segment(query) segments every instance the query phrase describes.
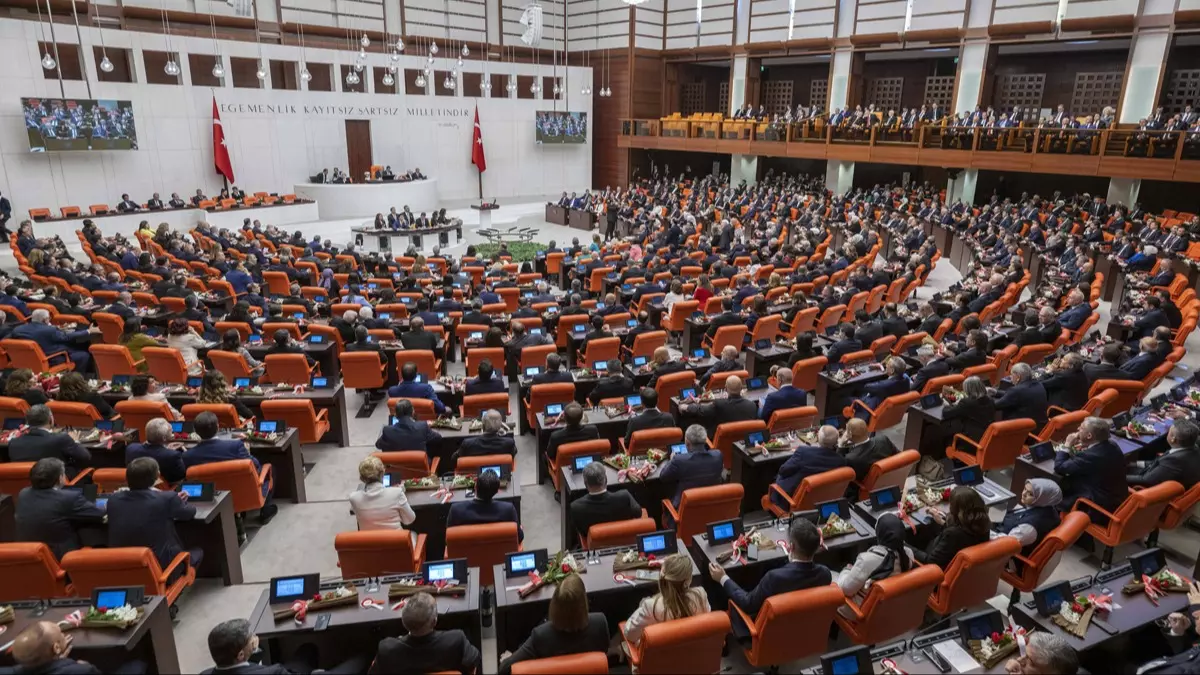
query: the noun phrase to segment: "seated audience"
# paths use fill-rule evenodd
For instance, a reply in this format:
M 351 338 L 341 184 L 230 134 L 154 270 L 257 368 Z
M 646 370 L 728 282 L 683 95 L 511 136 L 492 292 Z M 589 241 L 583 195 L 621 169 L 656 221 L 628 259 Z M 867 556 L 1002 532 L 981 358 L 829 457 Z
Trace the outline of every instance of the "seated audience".
M 780 467 L 774 482 L 788 495 L 793 495 L 804 478 L 846 466 L 848 460 L 838 453 L 839 434 L 835 427 L 826 424 L 817 430 L 817 446 L 799 445 L 793 453 Z M 772 503 L 785 510 L 789 508 L 782 496 L 773 490 L 770 492 Z
M 170 423 L 164 418 L 155 418 L 146 423 L 146 440 L 141 443 L 130 443 L 125 448 L 125 462 L 127 466 L 139 458 L 149 458 L 155 460 L 162 477 L 167 483 L 174 484 L 185 479 L 186 469 L 183 459 L 184 446 L 180 443 L 172 443 L 174 436 Z
M 153 552 L 161 568 L 166 571 L 178 554 L 185 551 L 174 524 L 193 520 L 196 515 L 196 506 L 186 503 L 187 494 L 156 490 L 160 477 L 158 463 L 150 457 L 139 457 L 126 467 L 127 490 L 119 491 L 110 496 L 106 507 L 108 523 L 108 546 L 112 548 L 121 547 L 147 547 Z M 189 556 L 187 566 L 199 569 L 204 557 L 204 548 L 194 547 L 186 550 Z M 181 566 L 172 573 L 174 578 L 185 574 L 187 567 Z
M 664 622 L 691 617 L 710 611 L 709 599 L 703 587 L 692 585 L 692 560 L 687 554 L 677 553 L 666 557 L 660 569 L 656 594 L 642 598 L 637 608 L 624 624 L 623 633 L 624 642 L 638 646 L 647 627 Z
M 507 426 L 500 412 L 494 410 L 490 410 L 484 413 L 482 420 L 482 433 L 464 439 L 452 458 L 456 460 L 461 457 L 481 456 L 495 454 L 506 454 L 515 455 L 517 450 L 514 438 L 510 435 L 511 431 Z
M 663 482 L 675 484 L 675 491 L 671 499 L 673 506 L 678 507 L 684 491 L 692 488 L 713 486 L 723 483 L 723 457 L 720 450 L 708 447 L 708 436 L 703 426 L 694 424 L 688 427 L 683 438 L 688 450 L 682 455 L 672 452 L 660 469 L 659 476 Z M 669 519 L 669 514 L 664 514 L 664 519 Z
M 1060 510 L 1069 512 L 1079 498 L 1086 498 L 1110 512 L 1115 512 L 1128 494 L 1125 457 L 1119 446 L 1111 440 L 1111 421 L 1097 417 L 1088 417 L 1081 424 L 1078 430 L 1067 437 L 1065 444 L 1073 449 L 1073 454 L 1058 450 L 1054 462 L 1054 471 L 1062 480 L 1063 501 Z
M 1200 428 L 1195 421 L 1185 419 L 1176 420 L 1168 430 L 1166 440 L 1169 447 L 1167 452 L 1148 462 L 1138 462 L 1126 477 L 1127 485 L 1134 487 L 1150 487 L 1168 481 L 1177 481 L 1187 489 L 1200 482 L 1200 450 L 1196 446 L 1200 436 Z
M 351 508 L 356 517 L 359 530 L 392 529 L 401 529 L 415 521 L 416 516 L 407 499 L 403 481 L 397 480 L 390 486 L 385 486 L 383 480 L 386 473 L 386 467 L 380 459 L 374 456 L 368 456 L 359 463 L 358 470 L 361 483 L 349 496 Z
M 45 458 L 37 461 L 30 471 L 30 486 L 21 490 L 16 501 L 15 516 L 17 541 L 45 543 L 58 561 L 67 553 L 82 548 L 79 529 L 102 524 L 106 512 L 84 497 L 82 491 L 64 489 L 67 481 L 63 462 L 56 458 Z
M 1062 493 L 1057 483 L 1052 480 L 1043 478 L 1035 478 L 1027 481 L 1020 496 L 1020 506 L 1007 513 L 1002 523 L 995 527 L 996 531 L 1016 538 L 1022 545 L 1021 555 L 1027 557 L 1060 522 L 1058 507 L 1062 500 Z
M 592 525 L 616 521 L 635 519 L 641 516 L 642 508 L 630 491 L 624 489 L 608 491 L 607 469 L 602 462 L 592 462 L 585 467 L 582 473 L 587 493 L 571 501 L 569 509 L 569 516 L 577 539 L 585 540 Z
M 438 614 L 435 597 L 427 593 L 421 592 L 408 598 L 402 610 L 401 618 L 406 634 L 398 637 L 385 637 L 379 643 L 376 657 L 369 670 L 370 675 L 422 675 L 433 672 L 455 671 L 463 673 L 482 673 L 481 654 L 460 629 L 442 631 L 436 629 Z
M 954 402 L 944 405 L 942 413 L 943 420 L 949 423 L 942 434 L 949 439 L 951 434 L 960 433 L 976 441 L 981 439 L 989 426 L 996 418 L 995 403 L 988 393 L 983 380 L 978 376 L 972 376 L 964 380 L 962 387 L 963 396 Z
M 594 424 L 583 424 L 584 414 L 583 407 L 574 401 L 565 406 L 562 415 L 562 420 L 565 426 L 550 433 L 546 450 L 546 456 L 552 460 L 557 456 L 558 448 L 566 444 L 590 440 L 600 439 L 599 430 Z
M 608 624 L 604 614 L 597 612 L 589 612 L 588 601 L 585 584 L 578 574 L 572 574 L 559 582 L 550 601 L 547 613 L 547 621 L 535 627 L 518 650 L 502 660 L 499 671 L 500 675 L 510 675 L 513 664 L 523 661 L 594 651 L 605 652 L 609 645 L 609 635 Z
M 229 438 L 220 439 L 216 437 L 219 429 L 219 421 L 214 413 L 208 411 L 198 414 L 193 423 L 194 432 L 200 437 L 200 441 L 185 452 L 183 456 L 184 465 L 188 467 L 218 462 L 247 459 L 251 461 L 256 472 L 261 472 L 261 464 L 257 458 L 250 454 L 243 441 Z M 264 525 L 270 521 L 278 511 L 278 507 L 271 502 L 268 486 L 264 482 L 263 489 L 266 502 L 259 512 L 260 522 Z M 214 373 L 219 375 L 219 371 L 210 371 L 205 378 Z
M 110 419 L 115 415 L 115 411 L 107 401 L 88 384 L 83 375 L 78 372 L 70 372 L 62 375 L 59 382 L 59 390 L 56 396 L 57 400 L 64 402 L 86 403 L 92 405 L 100 416 L 105 419 Z
M 523 531 L 520 525 L 520 513 L 511 501 L 493 500 L 500 488 L 500 478 L 493 472 L 483 472 L 476 478 L 475 495 L 473 501 L 457 502 L 451 506 L 446 522 L 446 527 L 503 522 L 513 522 L 518 524 L 518 538 L 523 540 Z
M 912 563 L 906 550 L 904 540 L 907 527 L 896 515 L 889 513 L 881 516 L 875 524 L 876 543 L 858 555 L 853 564 L 838 574 L 835 581 L 846 597 L 851 597 L 868 591 L 871 583 L 910 570 Z
M 396 402 L 393 422 L 382 428 L 381 433 L 375 444 L 376 449 L 387 452 L 413 450 L 422 451 L 432 455 L 436 453 L 441 437 L 439 433 L 431 428 L 427 422 L 414 419 L 414 407 L 411 401 L 402 399 Z
M 25 420 L 28 430 L 24 433 L 10 440 L 8 448 L 9 462 L 36 462 L 45 458 L 53 458 L 64 462 L 68 476 L 74 478 L 91 460 L 91 453 L 67 433 L 51 431 L 54 421 L 51 410 L 46 405 L 34 405 L 27 411 Z
M 953 489 L 949 501 L 948 514 L 936 507 L 927 509 L 931 521 L 920 528 L 917 534 L 918 543 L 925 541 L 923 546 L 913 548 L 913 559 L 920 564 L 934 564 L 946 570 L 957 552 L 965 548 L 988 541 L 990 526 L 986 506 L 977 491 L 967 486 L 960 486 Z

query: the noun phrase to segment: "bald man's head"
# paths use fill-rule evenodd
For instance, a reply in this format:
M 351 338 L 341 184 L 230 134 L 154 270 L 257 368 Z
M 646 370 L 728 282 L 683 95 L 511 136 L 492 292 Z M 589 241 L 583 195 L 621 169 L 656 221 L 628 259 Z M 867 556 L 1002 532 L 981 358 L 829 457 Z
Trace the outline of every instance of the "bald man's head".
M 725 391 L 731 396 L 739 396 L 742 392 L 744 387 L 742 379 L 738 375 L 734 375 L 727 378 L 725 384 Z
M 667 347 L 659 347 L 654 350 L 653 357 L 654 362 L 661 365 L 667 363 L 670 359 L 670 354 Z
M 863 441 L 869 436 L 868 427 L 867 423 L 862 419 L 855 417 L 848 421 L 846 426 L 847 432 L 851 442 L 856 443 Z
M 722 349 L 721 358 L 726 361 L 736 361 L 739 351 L 737 348 L 731 345 L 727 345 Z
M 31 670 L 66 656 L 69 651 L 69 641 L 57 624 L 47 621 L 40 621 L 28 627 L 17 636 L 11 649 L 14 660 L 22 667 Z

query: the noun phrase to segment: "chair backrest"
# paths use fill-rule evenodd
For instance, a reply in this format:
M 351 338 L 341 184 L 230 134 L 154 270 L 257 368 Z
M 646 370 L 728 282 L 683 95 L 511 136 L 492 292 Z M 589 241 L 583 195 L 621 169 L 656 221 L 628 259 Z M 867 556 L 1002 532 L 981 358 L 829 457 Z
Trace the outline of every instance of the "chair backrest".
M 921 457 L 919 450 L 909 449 L 879 460 L 871 465 L 861 484 L 860 493 L 860 499 L 866 499 L 871 491 L 892 487 L 903 487 L 908 476 Z
M 884 642 L 919 627 L 923 621 L 929 596 L 942 580 L 944 575 L 937 565 L 920 565 L 906 572 L 877 581 L 872 584 L 860 606 L 865 617 L 854 626 L 853 639 L 857 644 L 875 644 Z
M 763 421 L 758 419 L 724 423 L 718 425 L 715 430 L 711 445 L 721 451 L 725 468 L 728 469 L 732 467 L 733 447 L 736 442 L 744 440 L 751 433 L 765 431 L 767 427 Z
M 169 420 L 174 418 L 170 406 L 166 401 L 133 400 L 117 401 L 113 407 L 121 416 L 127 429 L 137 429 L 139 433 L 139 438 L 145 439 L 145 426 L 152 419 L 159 417 Z
M 725 637 L 731 626 L 728 614 L 719 610 L 690 617 L 663 622 L 646 627 L 641 643 L 635 648 L 638 672 L 647 675 L 683 673 L 717 673 L 721 667 L 721 652 L 725 643 Z
M 803 478 L 792 496 L 794 502 L 792 511 L 812 509 L 816 504 L 841 498 L 845 493 L 848 486 L 855 478 L 854 470 L 849 467 L 841 467 L 836 469 L 807 476 Z
M 183 360 L 181 353 L 178 349 L 163 347 L 143 347 L 142 353 L 151 375 L 158 381 L 175 384 L 186 384 L 188 373 L 186 365 Z
M 403 479 L 415 478 L 423 478 L 432 475 L 433 471 L 427 453 L 422 450 L 405 450 L 401 451 L 376 452 L 371 454 L 377 458 L 389 469 L 398 469 Z
M 647 356 L 651 356 L 658 347 L 666 346 L 668 333 L 660 330 L 647 332 L 636 335 L 633 343 L 630 349 L 630 357 Z
M 103 419 L 95 407 L 90 403 L 50 400 L 47 405 L 52 412 L 56 426 L 83 428 L 90 428 L 94 426 L 96 421 Z
M 768 430 L 771 435 L 808 428 L 817 421 L 818 409 L 814 406 L 804 406 L 795 408 L 778 409 L 773 412 L 768 422 Z
M 1036 429 L 1036 423 L 1030 419 L 1016 419 L 994 422 L 989 425 L 979 444 L 980 448 L 976 456 L 980 467 L 985 471 L 1014 466 L 1017 457 L 1023 452 L 1027 436 Z
M 476 394 L 463 396 L 462 416 L 467 418 L 478 417 L 484 410 L 495 409 L 507 416 L 509 414 L 510 396 L 506 391 L 502 393 Z
M 254 373 L 241 353 L 218 350 L 211 350 L 207 355 L 214 368 L 223 374 L 229 382 L 240 377 L 249 377 Z
M 116 375 L 135 375 L 139 372 L 127 347 L 114 344 L 95 344 L 88 348 L 95 362 L 100 380 L 111 380 Z
M 28 411 L 30 406 L 24 399 L 4 396 L 0 396 L 0 424 L 10 418 L 16 418 L 23 419 Z
M 250 459 L 239 459 L 195 465 L 188 468 L 186 476 L 190 480 L 212 482 L 217 490 L 225 490 L 231 493 L 235 512 L 239 513 L 260 509 L 264 503 L 262 488 L 263 482 Z
M 522 348 L 519 357 L 519 365 L 523 372 L 524 368 L 532 366 L 544 367 L 546 362 L 546 358 L 549 354 L 557 352 L 557 346 L 553 344 L 547 344 L 545 345 L 537 345 Z
M 1116 391 L 1117 396 L 1100 411 L 1100 416 L 1110 418 L 1128 410 L 1139 403 L 1144 388 L 1142 383 L 1138 381 L 1122 380 L 1102 380 L 1095 381 L 1089 392 L 1098 392 L 1108 389 Z
M 265 372 L 267 379 L 273 383 L 284 383 L 294 385 L 308 385 L 311 381 L 311 372 L 308 365 L 307 356 L 303 354 L 270 354 L 264 357 Z
M 637 536 L 656 531 L 658 526 L 655 520 L 647 517 L 593 524 L 587 531 L 585 545 L 588 550 L 597 550 L 621 546 L 631 546 L 636 544 Z
M 676 373 L 672 373 L 659 377 L 655 384 L 655 388 L 658 399 L 658 407 L 660 411 L 665 413 L 670 412 L 670 398 L 678 396 L 683 389 L 696 387 L 697 377 L 693 371 L 686 370 Z
M 334 544 L 343 580 L 411 573 L 416 572 L 413 552 L 412 533 L 402 529 L 396 530 L 378 529 L 374 530 L 340 532 L 335 537 Z
M 1061 560 L 1065 551 L 1071 547 L 1083 534 L 1090 522 L 1088 514 L 1080 510 L 1065 515 L 1059 525 L 1044 537 L 1027 558 L 1033 564 L 1027 564 L 1022 567 L 1022 576 L 1028 580 L 1028 586 L 1020 590 L 1030 591 L 1047 581 Z
M 1067 436 L 1075 431 L 1089 415 L 1088 410 L 1079 410 L 1060 414 L 1050 418 L 1037 436 L 1042 441 L 1064 441 Z
M 1175 481 L 1166 481 L 1157 485 L 1140 490 L 1131 492 L 1114 514 L 1114 518 L 1109 521 L 1106 530 L 1111 538 L 1119 543 L 1124 543 L 1143 539 L 1158 526 L 1159 521 L 1171 501 L 1185 492 L 1183 486 Z
M 960 549 L 955 555 L 945 572 L 944 580 L 931 600 L 931 604 L 939 613 L 946 614 L 965 608 L 981 604 L 995 596 L 1002 571 L 1012 557 L 1020 552 L 1021 547 L 1018 540 L 1009 536 L 1001 536 L 989 541 Z
M 477 374 L 479 364 L 482 360 L 486 359 L 490 361 L 494 368 L 496 373 L 507 373 L 506 349 L 502 347 L 487 348 L 481 347 L 474 347 L 467 351 L 466 356 L 466 371 L 470 377 Z
M 808 391 L 815 391 L 818 383 L 818 377 L 828 364 L 828 358 L 824 356 L 818 356 L 798 361 L 792 366 L 793 380 L 793 386 Z
M 50 370 L 48 360 L 38 343 L 32 340 L 27 340 L 8 338 L 0 341 L 0 345 L 6 353 L 12 367 L 17 368 L 27 368 L 36 373 L 42 373 Z
M 846 353 L 842 356 L 839 362 L 844 365 L 848 365 L 863 362 L 873 361 L 875 357 L 875 353 L 868 349 Z
M 846 597 L 837 585 L 831 584 L 768 597 L 755 617 L 757 632 L 752 644 L 751 655 L 754 664 L 782 664 L 825 652 L 828 648 L 829 629 L 839 608 Z
M 369 351 L 351 352 L 343 352 L 339 357 L 339 361 L 342 371 L 343 384 L 346 388 L 370 390 L 383 388 L 386 384 L 386 376 L 380 352 Z
M 512 675 L 607 675 L 609 671 L 607 654 L 603 652 L 585 652 L 573 654 L 521 661 L 513 664 L 511 669 Z
M 61 562 L 61 567 L 69 575 L 76 594 L 89 597 L 95 588 L 104 587 L 141 586 L 147 595 L 165 595 L 166 585 L 161 580 L 162 570 L 152 551 L 145 547 L 122 547 L 124 548 L 82 549 L 65 554 Z
M 456 526 L 446 528 L 446 558 L 466 558 L 470 567 L 478 567 L 480 571 L 480 587 L 494 584 L 493 573 L 494 566 L 505 562 L 505 554 L 519 550 L 518 525 L 514 522 L 500 522 L 496 523 Z
M 274 399 L 261 401 L 261 410 L 263 419 L 284 420 L 289 427 L 298 429 L 301 443 L 316 443 L 322 435 L 317 413 L 311 399 Z
M 821 315 L 814 329 L 818 335 L 824 335 L 826 330 L 830 327 L 837 325 L 847 308 L 845 304 L 839 304 L 827 308 Z
M 888 397 L 882 401 L 871 417 L 868 426 L 869 431 L 874 432 L 890 428 L 899 424 L 910 406 L 920 399 L 921 393 L 910 391 Z
M 699 311 L 700 305 L 698 301 L 690 300 L 685 301 L 679 301 L 673 304 L 668 314 L 662 318 L 662 327 L 667 330 L 675 332 L 682 331 L 686 324 L 686 320 L 694 311 Z
M 749 377 L 749 371 L 744 370 L 725 371 L 713 374 L 710 378 L 705 388 L 707 391 L 720 391 L 724 390 L 727 379 L 734 376 L 740 377 L 744 383 Z
M 1170 501 L 1167 508 L 1160 518 L 1160 529 L 1171 529 L 1176 527 L 1187 519 L 1200 501 L 1200 483 L 1197 483 Z
M 744 487 L 740 484 L 725 484 L 713 486 L 687 489 L 683 491 L 679 505 L 679 520 L 676 524 L 677 537 L 684 541 L 690 541 L 693 535 L 703 532 L 708 523 L 735 518 L 740 515 L 741 503 L 744 493 Z
M 236 407 L 232 404 L 220 404 L 192 403 L 183 405 L 180 411 L 185 420 L 193 420 L 200 414 L 204 412 L 211 412 L 217 416 L 219 427 L 225 429 L 236 429 L 242 427 L 243 421 L 238 415 Z
M 531 419 L 536 419 L 536 414 L 545 410 L 546 406 L 553 404 L 567 405 L 575 400 L 575 383 L 556 382 L 539 384 L 531 386 L 528 402 L 528 407 Z
M 1034 365 L 1038 364 L 1055 351 L 1055 347 L 1051 344 L 1037 344 L 1035 345 L 1027 345 L 1020 348 L 1012 360 L 1012 364 L 1023 363 Z
M 123 331 L 124 321 L 122 317 L 118 315 L 105 312 L 96 312 L 91 315 L 94 321 L 100 329 L 105 343 L 110 344 L 117 344 Z
M 711 349 L 711 353 L 719 355 L 725 346 L 733 346 L 740 352 L 748 329 L 743 325 L 722 326 L 717 330 L 712 340 Z
M 961 374 L 953 374 L 931 378 L 925 383 L 920 393 L 922 396 L 936 393 L 940 394 L 944 387 L 959 388 L 965 379 L 965 376 Z
M 619 356 L 621 344 L 621 338 L 617 337 L 593 339 L 588 342 L 580 358 L 582 364 L 589 367 L 597 361 L 606 361 L 618 358 Z
M 629 444 L 625 448 L 626 455 L 643 455 L 653 448 L 659 448 L 664 449 L 675 443 L 683 442 L 683 430 L 677 427 L 646 429 L 636 431 L 631 435 Z
M 53 554 L 46 544 L 39 542 L 9 542 L 0 544 L 0 594 L 12 600 L 22 600 L 64 597 L 69 594 L 65 576 Z

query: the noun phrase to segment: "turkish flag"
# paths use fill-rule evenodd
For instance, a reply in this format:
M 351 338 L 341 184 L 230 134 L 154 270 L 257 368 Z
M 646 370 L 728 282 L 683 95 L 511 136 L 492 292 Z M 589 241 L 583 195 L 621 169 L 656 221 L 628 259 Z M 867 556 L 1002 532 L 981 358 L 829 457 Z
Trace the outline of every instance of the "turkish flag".
M 225 139 L 225 135 L 214 94 L 212 112 L 214 160 L 216 171 L 223 176 L 231 184 L 235 182 L 230 156 Z
M 471 163 L 477 167 L 480 174 L 486 170 L 486 162 L 482 136 L 479 120 L 478 106 L 476 106 L 474 121 L 474 127 L 471 159 Z

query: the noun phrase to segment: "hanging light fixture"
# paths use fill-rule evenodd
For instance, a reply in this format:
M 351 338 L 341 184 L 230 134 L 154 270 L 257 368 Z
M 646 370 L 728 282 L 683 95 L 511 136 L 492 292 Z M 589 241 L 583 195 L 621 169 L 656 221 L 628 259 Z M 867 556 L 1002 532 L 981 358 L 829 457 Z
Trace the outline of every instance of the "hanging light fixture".
M 174 52 L 172 50 L 172 45 L 169 22 L 165 9 L 165 5 L 160 3 L 160 7 L 166 40 L 166 46 L 168 54 L 168 59 L 164 67 L 164 73 L 171 77 L 177 77 L 181 70 L 179 65 L 176 61 Z
M 102 59 L 98 66 L 101 71 L 107 73 L 111 73 L 114 69 L 114 65 L 107 55 L 105 43 L 103 35 L 103 29 L 98 23 L 97 26 L 102 48 Z
M 383 76 L 381 81 L 384 86 L 389 87 L 393 86 L 395 80 L 390 70 L 390 68 Z
M 371 42 L 369 38 L 365 32 L 364 32 L 361 37 L 359 42 L 360 46 L 363 50 L 370 46 Z
M 466 57 L 470 55 L 470 51 L 466 43 L 464 42 L 460 52 L 463 57 Z
M 306 83 L 312 80 L 312 76 L 308 69 L 306 64 L 305 49 L 303 30 L 303 25 L 301 22 L 299 35 L 301 48 L 300 73 L 300 79 Z
M 255 74 L 257 79 L 262 81 L 266 79 L 266 71 L 261 61 L 260 61 L 257 69 Z
M 51 54 L 49 49 L 47 49 L 41 60 L 42 67 L 47 70 L 52 70 L 56 67 L 57 63 Z M 36 0 L 35 5 L 37 9 L 39 28 L 41 35 L 41 43 L 46 44 L 45 28 L 42 22 L 40 11 L 40 0 Z M 47 0 L 48 16 L 50 9 L 49 0 Z M 51 35 L 53 38 L 53 27 L 51 22 Z
M 357 73 L 354 69 L 350 69 L 347 73 L 345 79 L 346 84 L 351 85 L 355 85 L 359 84 L 361 80 Z
M 436 41 L 433 41 L 430 46 L 429 51 L 431 58 L 438 53 L 439 49 Z

